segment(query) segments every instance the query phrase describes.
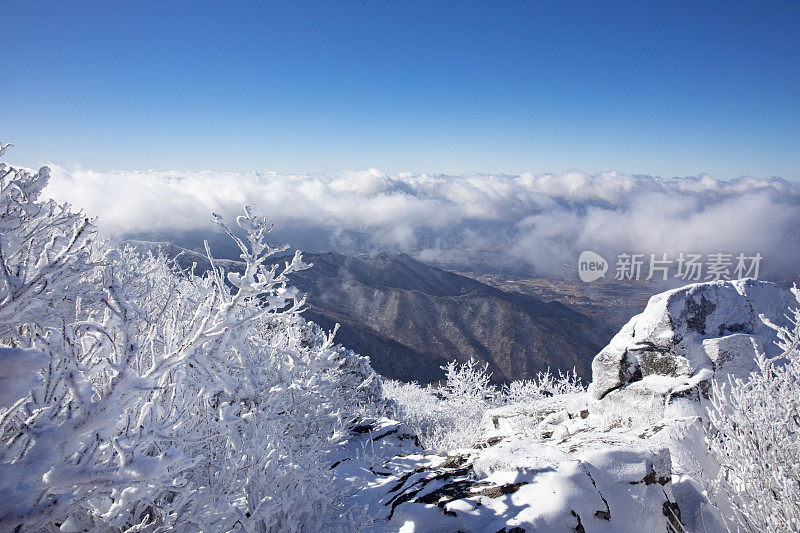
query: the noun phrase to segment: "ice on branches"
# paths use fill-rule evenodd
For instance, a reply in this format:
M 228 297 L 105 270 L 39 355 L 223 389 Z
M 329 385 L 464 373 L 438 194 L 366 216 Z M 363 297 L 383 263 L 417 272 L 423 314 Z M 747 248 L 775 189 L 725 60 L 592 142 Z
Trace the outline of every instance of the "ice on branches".
M 777 332 L 777 345 L 783 352 L 770 358 L 755 345 L 757 369 L 748 379 L 732 378 L 714 382 L 706 437 L 709 453 L 719 467 L 717 475 L 706 482 L 706 488 L 721 515 L 729 520 L 728 526 L 747 531 L 797 531 L 800 527 L 800 443 L 797 438 L 800 426 L 800 309 L 789 309 L 788 326 L 779 326 L 762 316 L 762 320 Z M 791 290 L 800 304 L 800 290 L 795 286 Z
M 129 248 L 115 249 L 98 242 L 90 220 L 66 206 L 38 199 L 49 175 L 45 167 L 35 174 L 0 163 L 0 345 L 0 360 L 4 390 L 0 412 L 0 529 L 122 530 L 203 529 L 272 531 L 355 523 L 359 515 L 331 501 L 339 488 L 320 464 L 328 442 L 350 414 L 380 394 L 380 384 L 365 359 L 333 343 L 332 336 L 298 316 L 305 300 L 289 283 L 289 274 L 309 267 L 298 253 L 281 267 L 269 265 L 266 259 L 286 248 L 267 245 L 268 224 L 248 209 L 237 220 L 241 238 L 218 215 L 213 218 L 240 248 L 245 270 L 226 274 L 207 250 L 212 269 L 203 275 L 182 271 L 164 256 L 142 255 Z

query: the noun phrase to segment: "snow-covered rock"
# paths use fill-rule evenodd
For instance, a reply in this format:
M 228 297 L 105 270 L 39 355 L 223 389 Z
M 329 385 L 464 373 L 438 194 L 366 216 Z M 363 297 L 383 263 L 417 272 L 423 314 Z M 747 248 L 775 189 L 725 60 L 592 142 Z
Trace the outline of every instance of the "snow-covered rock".
M 628 428 L 629 433 L 645 428 L 643 432 L 650 446 L 669 448 L 675 501 L 682 511 L 682 524 L 691 531 L 701 528 L 711 532 L 721 529 L 700 491 L 697 471 L 712 477 L 717 467 L 709 459 L 704 441 L 704 429 L 711 379 L 724 379 L 729 375 L 745 379 L 755 368 L 755 347 L 773 357 L 781 352 L 775 344 L 776 332 L 764 323 L 762 317 L 776 324 L 785 325 L 789 303 L 780 287 L 773 283 L 745 280 L 721 281 L 690 285 L 653 296 L 642 313 L 632 318 L 593 361 L 593 379 L 588 389 L 590 418 L 596 428 Z
M 477 532 L 490 531 L 665 531 L 670 520 L 677 520 L 679 513 L 672 497 L 670 485 L 669 454 L 666 449 L 595 444 L 578 455 L 527 438 L 517 437 L 468 456 L 451 456 L 434 467 L 412 470 L 395 484 L 385 503 L 393 510 L 385 531 L 402 531 L 405 527 L 416 532 L 451 531 Z
M 592 382 L 588 391 L 593 398 L 600 399 L 620 387 L 640 381 L 651 375 L 662 376 L 674 379 L 658 381 L 658 386 L 665 389 L 664 394 L 674 394 L 684 392 L 711 378 L 717 370 L 745 377 L 753 368 L 753 342 L 768 353 L 774 353 L 775 332 L 762 322 L 760 314 L 777 324 L 785 323 L 784 315 L 789 304 L 780 287 L 772 283 L 745 279 L 733 281 L 718 281 L 690 285 L 653 296 L 642 313 L 633 317 L 595 358 L 592 365 Z
M 588 417 L 588 399 L 585 393 L 559 395 L 487 410 L 481 421 L 481 436 L 484 441 L 491 442 L 499 437 L 505 437 L 517 434 L 527 434 L 538 433 L 541 438 L 549 438 L 555 429 L 564 425 L 567 420 L 584 418 Z
M 386 420 L 378 420 L 370 424 L 376 429 L 352 435 L 350 447 L 369 449 L 372 445 L 363 443 L 380 437 L 382 451 L 408 450 L 385 459 L 356 457 L 335 466 L 340 475 L 374 474 L 354 496 L 355 501 L 367 507 L 374 520 L 372 531 L 458 531 L 471 532 L 494 531 L 667 531 L 680 520 L 680 510 L 673 495 L 670 449 L 651 436 L 663 428 L 603 428 L 588 416 L 587 403 L 591 401 L 586 394 L 566 394 L 491 410 L 485 415 L 477 448 L 440 455 L 416 451 L 403 426 Z
M 364 486 L 352 496 L 374 520 L 372 531 L 458 531 L 471 532 L 494 531 L 604 531 L 625 532 L 652 531 L 724 531 L 704 497 L 695 472 L 713 475 L 714 465 L 708 463 L 703 430 L 709 380 L 729 373 L 744 378 L 754 367 L 754 345 L 774 355 L 775 332 L 762 322 L 760 315 L 780 325 L 789 304 L 778 285 L 750 280 L 696 284 L 652 297 L 645 311 L 631 320 L 593 362 L 593 381 L 588 391 L 544 396 L 486 410 L 478 427 L 474 448 L 453 450 L 448 454 L 430 454 L 418 448 L 407 426 L 382 418 L 363 425 L 346 439 L 345 455 L 356 456 L 334 466 L 341 476 L 364 478 Z M 375 451 L 354 454 L 352 449 Z

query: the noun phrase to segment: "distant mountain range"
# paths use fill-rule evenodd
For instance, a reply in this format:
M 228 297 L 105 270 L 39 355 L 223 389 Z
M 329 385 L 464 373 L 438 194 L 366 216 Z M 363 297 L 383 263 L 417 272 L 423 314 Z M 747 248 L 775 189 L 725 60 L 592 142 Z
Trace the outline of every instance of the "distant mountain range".
M 583 379 L 591 376 L 591 362 L 607 339 L 601 327 L 587 316 L 558 302 L 546 302 L 533 296 L 503 291 L 472 279 L 427 265 L 405 254 L 381 254 L 373 256 L 358 256 L 330 252 L 304 255 L 305 262 L 313 263 L 313 268 L 292 275 L 293 284 L 306 293 L 308 307 L 303 316 L 329 330 L 340 323 L 336 341 L 370 358 L 374 369 L 382 375 L 406 381 L 435 382 L 444 376 L 441 366 L 454 359 L 463 362 L 471 357 L 488 364 L 495 381 L 503 382 L 532 377 L 548 368 L 565 371 L 574 368 Z M 208 269 L 208 263 L 204 255 L 164 242 L 127 241 L 142 250 L 161 250 L 170 257 L 180 254 L 179 263 L 186 266 L 196 261 L 198 269 Z M 233 271 L 242 267 L 237 261 L 224 260 L 223 267 Z

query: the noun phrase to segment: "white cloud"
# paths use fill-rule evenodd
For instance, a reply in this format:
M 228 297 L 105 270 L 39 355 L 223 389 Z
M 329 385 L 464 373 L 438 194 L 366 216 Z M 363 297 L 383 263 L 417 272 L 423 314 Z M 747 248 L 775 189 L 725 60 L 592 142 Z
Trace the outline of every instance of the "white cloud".
M 417 253 L 422 259 L 466 262 L 481 257 L 509 263 L 522 262 L 541 272 L 557 271 L 564 262 L 573 264 L 581 250 L 589 249 L 608 254 L 629 251 L 649 253 L 710 252 L 762 252 L 765 267 L 784 273 L 800 271 L 800 186 L 793 182 L 747 178 L 725 181 L 705 175 L 670 180 L 624 175 L 614 172 L 592 175 L 575 172 L 561 174 L 506 176 L 437 176 L 422 174 L 387 175 L 377 170 L 323 174 L 172 172 L 123 172 L 101 173 L 81 169 L 67 170 L 54 166 L 47 194 L 85 209 L 88 214 L 99 216 L 101 229 L 118 237 L 132 233 L 166 233 L 210 228 L 208 221 L 211 210 L 234 217 L 246 203 L 275 222 L 278 228 L 324 228 L 326 237 L 339 245 L 365 246 Z M 366 242 L 352 239 L 351 231 L 370 235 Z M 319 242 L 318 247 L 325 248 L 331 242 Z

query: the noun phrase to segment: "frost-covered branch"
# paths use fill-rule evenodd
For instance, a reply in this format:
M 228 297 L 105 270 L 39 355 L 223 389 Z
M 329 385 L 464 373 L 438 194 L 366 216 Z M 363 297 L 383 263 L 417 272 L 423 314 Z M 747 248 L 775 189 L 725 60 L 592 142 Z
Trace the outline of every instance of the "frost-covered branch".
M 348 509 L 330 503 L 336 488 L 322 462 L 328 442 L 351 412 L 379 396 L 380 384 L 365 359 L 334 344 L 331 336 L 298 316 L 305 300 L 289 283 L 290 274 L 309 267 L 298 252 L 281 268 L 269 264 L 268 257 L 286 249 L 265 243 L 270 227 L 247 208 L 236 224 L 245 235 L 241 239 L 219 215 L 213 218 L 241 249 L 244 271 L 225 274 L 208 251 L 211 271 L 203 275 L 178 270 L 165 256 L 141 255 L 131 248 L 113 249 L 96 242 L 90 221 L 67 206 L 38 200 L 48 176 L 46 167 L 36 174 L 0 165 L 0 342 L 0 378 L 7 382 L 0 407 L 0 528 L 136 530 L 170 528 L 227 530 L 239 526 L 247 530 L 317 529 L 331 523 L 347 523 Z
M 719 466 L 718 475 L 706 487 L 712 498 L 712 502 L 733 527 L 749 531 L 796 531 L 800 526 L 800 412 L 800 310 L 791 308 L 788 315 L 790 327 L 780 327 L 766 321 L 778 334 L 777 344 L 783 351 L 778 357 L 770 358 L 755 346 L 758 369 L 746 380 L 729 378 L 726 382 L 714 382 L 707 437 L 710 454 Z M 800 303 L 800 291 L 795 287 L 791 290 Z

